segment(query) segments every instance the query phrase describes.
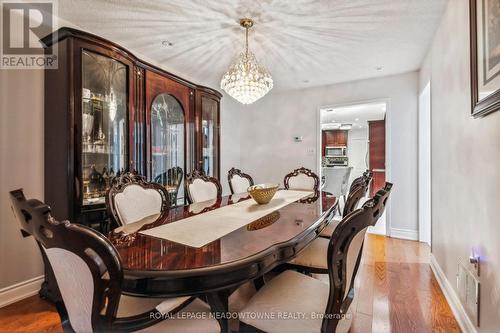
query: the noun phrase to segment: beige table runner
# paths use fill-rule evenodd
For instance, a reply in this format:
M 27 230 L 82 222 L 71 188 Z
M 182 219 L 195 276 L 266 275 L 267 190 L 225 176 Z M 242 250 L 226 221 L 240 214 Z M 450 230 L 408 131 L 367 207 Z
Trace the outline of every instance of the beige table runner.
M 198 248 L 210 243 L 250 223 L 287 205 L 312 194 L 310 191 L 280 190 L 275 195 L 271 202 L 265 205 L 259 205 L 252 199 L 247 200 L 223 207 L 171 223 L 160 226 L 140 232 L 142 234 L 165 239 L 189 246 Z

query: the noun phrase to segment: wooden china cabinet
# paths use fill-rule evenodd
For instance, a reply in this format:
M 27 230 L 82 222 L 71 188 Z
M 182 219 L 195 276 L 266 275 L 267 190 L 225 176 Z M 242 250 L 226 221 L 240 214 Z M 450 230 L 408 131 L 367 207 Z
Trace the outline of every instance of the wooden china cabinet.
M 213 94 L 211 90 L 201 87 L 197 87 L 195 94 L 196 116 L 196 132 L 198 136 L 196 151 L 198 168 L 204 171 L 206 175 L 219 179 L 220 175 L 220 102 L 220 97 Z
M 220 93 L 212 89 L 197 85 L 140 60 L 119 45 L 94 35 L 71 28 L 62 28 L 41 40 L 48 49 L 58 47 L 58 69 L 45 69 L 45 200 L 51 207 L 55 217 L 106 229 L 107 217 L 104 197 L 112 178 L 122 172 L 133 170 L 153 181 L 162 183 L 172 196 L 172 205 L 184 205 L 184 176 L 194 169 L 204 170 L 208 175 L 219 178 L 220 166 L 219 132 L 220 124 Z

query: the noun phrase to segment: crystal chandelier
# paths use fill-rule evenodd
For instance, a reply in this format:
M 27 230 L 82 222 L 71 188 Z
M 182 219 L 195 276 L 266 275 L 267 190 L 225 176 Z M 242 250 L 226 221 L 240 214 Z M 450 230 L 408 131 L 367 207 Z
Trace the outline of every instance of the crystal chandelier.
M 245 50 L 238 57 L 221 79 L 221 88 L 225 91 L 232 97 L 243 104 L 251 104 L 265 95 L 273 88 L 273 81 L 271 76 L 265 68 L 259 65 L 253 53 L 249 51 L 248 44 L 248 32 L 254 23 L 251 19 L 244 18 L 240 20 L 240 25 L 246 29 L 246 37 Z

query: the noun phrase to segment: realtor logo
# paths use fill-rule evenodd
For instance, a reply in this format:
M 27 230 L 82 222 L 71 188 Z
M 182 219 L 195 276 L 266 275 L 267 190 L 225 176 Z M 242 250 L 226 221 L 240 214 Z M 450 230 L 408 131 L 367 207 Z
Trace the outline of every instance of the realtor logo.
M 1 1 L 1 15 L 2 21 L 1 26 L 2 30 L 1 39 L 1 54 L 0 69 L 37 69 L 42 68 L 57 69 L 57 49 L 53 46 L 48 53 L 40 41 L 40 39 L 50 34 L 54 29 L 54 18 L 55 2 L 50 0 L 41 1 L 33 0 L 18 1 L 14 0 L 8 1 Z

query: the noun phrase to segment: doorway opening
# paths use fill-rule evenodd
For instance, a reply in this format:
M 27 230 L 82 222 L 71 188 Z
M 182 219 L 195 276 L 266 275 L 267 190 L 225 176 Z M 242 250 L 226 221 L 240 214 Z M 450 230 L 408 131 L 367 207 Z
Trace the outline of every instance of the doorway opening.
M 346 197 L 349 186 L 355 178 L 359 177 L 367 170 L 373 171 L 373 179 L 367 194 L 362 203 L 383 187 L 388 176 L 387 163 L 389 159 L 386 153 L 388 144 L 388 134 L 386 130 L 386 117 L 388 106 L 388 100 L 375 100 L 348 104 L 320 107 L 319 136 L 319 171 L 324 184 L 323 189 L 341 198 L 341 202 Z M 388 228 L 388 214 L 384 213 L 375 226 L 369 228 L 369 232 L 386 236 Z

